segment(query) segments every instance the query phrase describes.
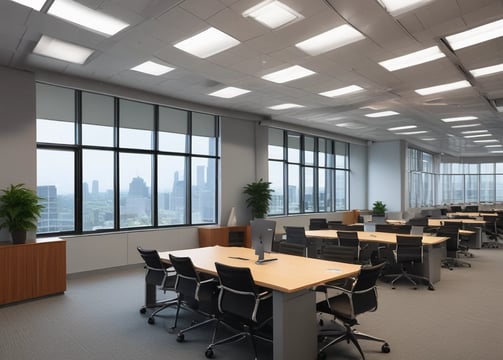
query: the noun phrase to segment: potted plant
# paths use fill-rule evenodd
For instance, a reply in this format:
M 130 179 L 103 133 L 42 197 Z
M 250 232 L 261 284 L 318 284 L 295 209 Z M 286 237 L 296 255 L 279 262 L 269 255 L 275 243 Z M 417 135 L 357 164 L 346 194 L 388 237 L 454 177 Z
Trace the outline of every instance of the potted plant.
M 26 235 L 27 231 L 36 229 L 38 219 L 44 206 L 39 204 L 39 200 L 43 200 L 32 190 L 27 188 L 22 184 L 12 185 L 11 183 L 10 187 L 1 190 L 0 201 L 0 229 L 6 227 L 11 235 L 13 243 L 24 243 L 26 240 Z
M 373 215 L 384 216 L 387 209 L 386 210 L 386 205 L 381 201 L 375 201 L 373 204 Z
M 264 182 L 262 178 L 258 181 L 247 184 L 244 188 L 243 193 L 249 196 L 246 200 L 247 207 L 251 208 L 253 217 L 256 218 L 264 218 L 268 211 L 270 203 L 272 197 L 271 193 L 275 190 L 270 189 L 269 187 L 271 183 L 269 182 Z

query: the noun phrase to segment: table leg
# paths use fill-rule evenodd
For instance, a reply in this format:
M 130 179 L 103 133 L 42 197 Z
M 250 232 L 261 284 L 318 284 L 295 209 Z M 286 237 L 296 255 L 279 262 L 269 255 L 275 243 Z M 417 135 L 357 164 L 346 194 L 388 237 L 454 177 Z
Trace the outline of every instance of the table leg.
M 285 293 L 278 291 L 274 291 L 273 298 L 273 325 L 274 329 L 273 338 L 273 351 L 275 360 L 313 360 L 317 358 L 317 334 L 316 311 L 316 299 L 314 291 L 307 290 L 303 290 L 295 293 Z

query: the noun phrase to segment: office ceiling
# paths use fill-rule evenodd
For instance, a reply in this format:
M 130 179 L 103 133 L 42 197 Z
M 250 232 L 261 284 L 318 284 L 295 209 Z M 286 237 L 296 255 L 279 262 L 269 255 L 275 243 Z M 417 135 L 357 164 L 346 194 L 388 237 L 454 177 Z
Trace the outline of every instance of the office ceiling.
M 489 76 L 473 78 L 467 70 L 503 63 L 503 37 L 452 52 L 442 40 L 446 36 L 503 18 L 503 0 L 434 0 L 423 6 L 394 18 L 375 0 L 281 0 L 302 15 L 303 19 L 273 31 L 241 13 L 262 0 L 78 0 L 82 4 L 120 19 L 132 25 L 113 36 L 105 37 L 45 13 L 51 0 L 39 12 L 8 0 L 0 0 L 0 65 L 24 69 L 50 71 L 148 91 L 183 100 L 255 114 L 261 117 L 372 141 L 386 141 L 402 139 L 421 148 L 454 156 L 499 156 L 473 139 L 465 139 L 461 131 L 487 128 L 499 145 L 503 143 L 503 113 L 497 111 L 495 103 L 503 99 L 503 72 Z M 239 40 L 239 45 L 205 59 L 198 58 L 175 48 L 174 44 L 204 30 L 212 26 Z M 298 42 L 345 23 L 352 25 L 365 35 L 364 39 L 317 56 L 309 56 L 294 45 Z M 43 34 L 96 50 L 83 66 L 33 54 L 32 50 Z M 447 56 L 431 62 L 392 72 L 380 66 L 378 62 L 420 50 L 437 44 Z M 293 65 L 300 65 L 317 73 L 305 78 L 279 84 L 262 79 L 263 75 Z M 460 80 L 468 80 L 472 87 L 426 96 L 417 95 L 413 90 Z M 160 77 L 129 70 L 134 66 L 149 60 L 176 68 Z M 452 128 L 453 123 L 444 123 L 440 119 L 467 115 L 479 117 L 476 121 L 464 122 L 481 124 L 472 128 Z M 218 98 L 207 94 L 227 86 L 247 89 L 249 93 L 230 99 Z M 318 93 L 350 85 L 359 85 L 364 91 L 334 98 L 324 97 Z M 426 134 L 400 135 L 387 129 L 403 125 L 415 125 Z M 385 110 L 397 111 L 399 115 L 370 119 L 365 114 Z M 304 107 L 286 110 L 272 110 L 267 107 L 284 103 L 295 103 Z

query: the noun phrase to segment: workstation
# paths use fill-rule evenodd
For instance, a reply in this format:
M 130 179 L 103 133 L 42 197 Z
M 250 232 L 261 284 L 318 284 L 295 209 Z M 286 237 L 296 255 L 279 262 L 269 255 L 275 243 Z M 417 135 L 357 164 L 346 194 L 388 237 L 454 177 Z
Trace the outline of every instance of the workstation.
M 2 313 L 6 313 L 31 298 L 30 306 L 54 293 L 69 298 L 74 280 L 97 272 L 144 267 L 137 246 L 167 252 L 199 248 L 215 240 L 251 248 L 249 222 L 254 218 L 244 199 L 243 187 L 260 179 L 271 183 L 273 197 L 267 218 L 275 220 L 278 235 L 287 226 L 303 227 L 309 232 L 309 219 L 322 217 L 335 222 L 343 221 L 357 209 L 371 217 L 373 203 L 380 199 L 387 205 L 386 220 L 400 224 L 419 216 L 423 210 L 434 211 L 454 205 L 478 205 L 478 217 L 502 206 L 500 143 L 501 99 L 501 72 L 479 76 L 476 70 L 500 64 L 501 34 L 478 44 L 456 48 L 450 36 L 502 20 L 503 10 L 500 0 L 460 1 L 433 0 L 395 12 L 382 5 L 382 1 L 292 0 L 284 3 L 301 15 L 291 23 L 271 29 L 244 13 L 262 1 L 241 0 L 237 1 L 65 1 L 78 7 L 77 13 L 105 14 L 121 20 L 118 32 L 110 34 L 59 17 L 59 1 L 20 2 L 5 0 L 0 3 L 3 27 L 0 38 L 0 150 L 0 189 L 22 182 L 47 201 L 37 230 L 30 233 L 30 241 L 20 246 L 12 244 L 8 230 L 0 229 L 0 256 L 12 259 L 13 252 L 24 259 L 16 269 L 2 260 Z M 211 27 L 234 38 L 227 49 L 203 57 L 186 52 L 182 41 Z M 301 45 L 304 40 L 345 24 L 359 33 L 358 40 L 314 54 Z M 435 47 L 437 59 L 392 71 L 385 68 L 380 62 Z M 67 55 L 82 50 L 87 56 L 80 63 L 44 52 L 43 46 L 60 42 L 72 45 Z M 270 81 L 269 74 L 297 64 L 313 73 L 308 76 L 285 82 Z M 443 292 L 445 272 L 435 259 L 435 271 L 426 272 L 437 289 L 428 296 Z M 421 96 L 416 90 L 459 81 L 464 88 Z M 485 257 L 479 255 L 485 241 L 483 232 L 471 246 L 475 264 Z M 166 71 L 159 75 L 146 74 L 140 65 L 151 61 Z M 246 92 L 234 97 L 217 96 L 228 86 Z M 0 354 L 24 358 L 9 347 L 1 347 Z M 427 259 L 443 246 L 426 244 Z M 30 283 L 35 287 L 20 295 L 18 283 Z M 40 268 L 41 277 L 19 276 Z M 143 281 L 132 285 L 143 298 Z M 358 90 L 340 95 L 337 89 Z M 394 350 L 389 354 L 375 354 L 393 359 Z M 500 245 L 497 237 L 490 245 Z M 47 358 L 57 357 L 48 350 Z

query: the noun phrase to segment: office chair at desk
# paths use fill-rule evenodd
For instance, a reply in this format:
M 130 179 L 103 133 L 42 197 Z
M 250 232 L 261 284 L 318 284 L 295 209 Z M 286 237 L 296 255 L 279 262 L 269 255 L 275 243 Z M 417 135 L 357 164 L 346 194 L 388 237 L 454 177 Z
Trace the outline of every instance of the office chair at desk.
M 363 266 L 358 275 L 347 286 L 343 287 L 331 285 L 320 286 L 316 289 L 323 292 L 325 296 L 324 300 L 317 303 L 317 311 L 334 316 L 334 321 L 332 325 L 325 325 L 324 321 L 320 318 L 320 329 L 318 335 L 322 345 L 319 350 L 318 359 L 325 359 L 325 350 L 331 346 L 342 341 L 352 342 L 361 354 L 362 359 L 366 359 L 358 339 L 382 342 L 381 351 L 385 353 L 390 353 L 390 346 L 385 340 L 374 336 L 362 333 L 353 328 L 358 322 L 357 317 L 366 312 L 371 312 L 377 310 L 378 302 L 376 282 L 385 263 L 373 266 Z M 329 289 L 334 289 L 340 291 L 338 295 L 329 296 Z
M 441 226 L 437 232 L 437 236 L 448 237 L 448 239 L 446 242 L 446 247 L 447 257 L 442 260 L 442 266 L 447 268 L 451 270 L 455 267 L 459 267 L 464 266 L 471 267 L 471 263 L 459 259 L 458 255 L 460 251 L 459 242 L 459 224 L 450 224 Z
M 190 327 L 180 330 L 177 335 L 177 342 L 183 342 L 185 338 L 185 333 L 203 326 L 216 323 L 218 282 L 216 278 L 202 278 L 202 274 L 198 273 L 195 268 L 190 257 L 176 257 L 170 254 L 170 261 L 177 273 L 175 288 L 178 294 L 178 299 L 175 320 L 172 330 L 176 328 L 180 309 L 183 308 L 192 311 L 207 319 L 201 322 L 194 322 Z
M 156 296 L 157 286 L 165 293 L 169 291 L 174 293 L 174 286 L 176 278 L 176 273 L 173 267 L 171 267 L 161 261 L 157 250 L 145 249 L 137 246 L 137 249 L 145 264 L 144 267 L 146 269 L 145 276 L 145 285 L 146 293 L 144 306 L 140 308 L 140 313 L 145 314 L 148 308 L 157 308 L 148 316 L 148 324 L 155 324 L 155 316 L 161 311 L 170 306 L 177 304 L 177 296 L 161 301 L 150 303 Z
M 251 341 L 254 353 L 254 359 L 257 359 L 257 351 L 255 341 L 256 338 L 272 342 L 272 292 L 259 287 L 255 283 L 249 268 L 245 267 L 236 267 L 223 264 L 217 262 L 215 265 L 218 275 L 220 283 L 220 289 L 218 299 L 218 307 L 220 315 L 215 333 L 216 333 L 220 324 L 224 324 L 238 332 L 225 338 L 214 341 L 207 347 L 205 354 L 207 358 L 212 358 L 214 354 L 214 348 L 219 345 L 231 343 L 249 338 Z
M 395 282 L 400 279 L 404 278 L 411 282 L 414 286 L 414 289 L 417 289 L 417 281 L 427 282 L 428 290 L 434 290 L 434 287 L 429 279 L 426 277 L 414 274 L 412 272 L 414 265 L 423 263 L 423 253 L 422 236 L 407 236 L 397 235 L 396 240 L 396 262 L 401 266 L 400 268 L 401 272 L 397 274 L 388 274 L 386 277 L 390 276 L 394 278 L 391 282 L 392 288 L 395 289 Z

